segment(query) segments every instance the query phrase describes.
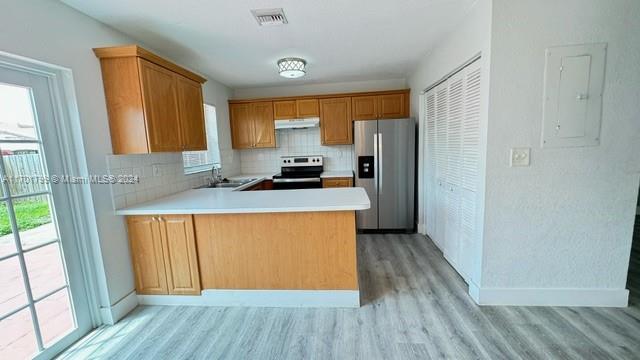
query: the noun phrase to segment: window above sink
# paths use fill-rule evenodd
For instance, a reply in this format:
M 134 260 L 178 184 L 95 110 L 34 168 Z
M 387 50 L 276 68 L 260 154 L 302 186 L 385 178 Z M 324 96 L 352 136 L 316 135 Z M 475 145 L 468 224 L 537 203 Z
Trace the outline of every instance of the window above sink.
M 215 163 L 219 168 L 221 163 L 218 136 L 216 109 L 214 105 L 204 104 L 204 109 L 207 143 L 207 150 L 199 151 L 186 151 L 182 153 L 184 168 L 184 174 L 192 174 L 211 170 L 212 167 Z

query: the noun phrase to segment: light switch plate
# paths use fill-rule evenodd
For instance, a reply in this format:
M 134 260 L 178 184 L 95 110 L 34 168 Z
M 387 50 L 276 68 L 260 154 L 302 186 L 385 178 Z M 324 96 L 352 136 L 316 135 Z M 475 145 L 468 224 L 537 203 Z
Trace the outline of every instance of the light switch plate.
M 530 166 L 530 148 L 512 148 L 510 154 L 510 167 L 521 166 Z
M 162 170 L 161 171 L 161 166 L 158 164 L 154 164 L 153 163 L 152 168 L 153 177 L 157 177 L 161 176 Z

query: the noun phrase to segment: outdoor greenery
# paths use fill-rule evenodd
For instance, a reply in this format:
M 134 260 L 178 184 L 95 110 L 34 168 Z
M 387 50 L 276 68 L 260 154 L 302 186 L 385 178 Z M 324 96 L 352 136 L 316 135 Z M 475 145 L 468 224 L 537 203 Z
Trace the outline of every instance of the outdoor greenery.
M 44 224 L 51 222 L 51 220 L 48 203 L 45 201 L 30 201 L 17 201 L 13 204 L 18 224 L 18 228 L 22 231 L 32 229 Z M 12 232 L 7 210 L 5 203 L 0 206 L 0 236 L 8 234 Z

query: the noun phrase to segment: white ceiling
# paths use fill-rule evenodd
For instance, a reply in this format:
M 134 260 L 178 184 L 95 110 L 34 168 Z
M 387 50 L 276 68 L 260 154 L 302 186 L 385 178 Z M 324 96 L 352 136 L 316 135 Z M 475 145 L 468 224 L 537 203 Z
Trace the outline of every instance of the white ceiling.
M 328 82 L 404 78 L 432 46 L 459 22 L 476 0 L 222 0 L 60 0 L 68 5 L 137 39 L 178 62 L 234 88 Z M 280 78 L 277 73 L 276 61 L 281 57 L 304 57 L 308 62 L 308 75 L 298 80 Z M 278 27 L 260 27 L 250 13 L 250 9 L 282 7 L 289 23 Z

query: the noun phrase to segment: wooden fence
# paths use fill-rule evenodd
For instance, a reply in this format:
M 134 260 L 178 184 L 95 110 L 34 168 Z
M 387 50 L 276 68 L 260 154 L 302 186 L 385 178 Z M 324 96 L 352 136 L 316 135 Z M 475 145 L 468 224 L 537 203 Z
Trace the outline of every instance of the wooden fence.
M 47 191 L 48 187 L 44 181 L 44 175 L 40 157 L 38 153 L 25 154 L 3 155 L 4 164 L 9 190 L 12 195 L 19 195 Z M 39 197 L 27 198 L 25 200 L 43 201 L 46 200 L 46 196 L 37 196 Z

